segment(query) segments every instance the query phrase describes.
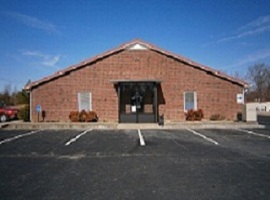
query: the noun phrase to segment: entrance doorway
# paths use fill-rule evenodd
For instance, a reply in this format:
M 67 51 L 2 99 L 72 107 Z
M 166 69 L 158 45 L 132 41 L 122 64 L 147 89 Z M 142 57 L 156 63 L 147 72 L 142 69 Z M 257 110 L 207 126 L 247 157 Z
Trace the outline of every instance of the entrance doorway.
M 157 94 L 157 85 L 161 82 L 155 81 L 117 81 L 119 108 L 119 123 L 158 123 L 158 117 Z

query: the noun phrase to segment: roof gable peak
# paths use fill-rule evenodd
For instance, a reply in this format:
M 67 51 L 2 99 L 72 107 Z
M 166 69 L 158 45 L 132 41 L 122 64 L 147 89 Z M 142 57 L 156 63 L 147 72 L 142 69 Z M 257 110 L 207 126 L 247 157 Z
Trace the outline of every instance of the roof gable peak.
M 144 45 L 140 43 L 135 43 L 131 45 L 126 49 L 131 50 L 147 50 L 148 48 Z

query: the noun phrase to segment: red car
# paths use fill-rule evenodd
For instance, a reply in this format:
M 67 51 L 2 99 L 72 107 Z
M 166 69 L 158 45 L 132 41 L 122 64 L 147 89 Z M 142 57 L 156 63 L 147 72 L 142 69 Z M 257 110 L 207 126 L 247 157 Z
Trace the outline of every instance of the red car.
M 0 102 L 0 122 L 6 122 L 8 120 L 17 119 L 18 113 L 18 109 L 10 108 L 6 106 L 3 102 Z

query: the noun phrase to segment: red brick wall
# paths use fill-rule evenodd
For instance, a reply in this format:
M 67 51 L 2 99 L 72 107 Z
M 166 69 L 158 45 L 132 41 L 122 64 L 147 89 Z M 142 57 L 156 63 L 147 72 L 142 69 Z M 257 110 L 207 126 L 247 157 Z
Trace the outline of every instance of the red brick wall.
M 35 110 L 35 105 L 40 104 L 46 112 L 46 116 L 45 121 L 69 121 L 68 116 L 71 111 L 78 110 L 77 92 L 92 92 L 92 109 L 97 112 L 100 121 L 109 121 L 118 122 L 118 100 L 117 93 L 111 80 L 124 79 L 157 79 L 162 80 L 161 87 L 161 91 L 166 103 L 159 106 L 159 114 L 164 114 L 165 121 L 182 121 L 185 119 L 184 112 L 184 98 L 183 93 L 186 91 L 197 91 L 197 107 L 202 109 L 205 114 L 205 119 L 209 119 L 212 114 L 222 114 L 228 119 L 235 119 L 237 112 L 241 110 L 241 105 L 236 103 L 236 93 L 242 93 L 242 87 L 238 85 L 214 76 L 203 71 L 182 63 L 172 58 L 154 51 L 138 50 L 125 50 L 98 61 L 92 64 L 72 72 L 68 75 L 58 78 L 47 83 L 43 84 L 32 90 L 32 121 L 37 121 L 37 114 Z

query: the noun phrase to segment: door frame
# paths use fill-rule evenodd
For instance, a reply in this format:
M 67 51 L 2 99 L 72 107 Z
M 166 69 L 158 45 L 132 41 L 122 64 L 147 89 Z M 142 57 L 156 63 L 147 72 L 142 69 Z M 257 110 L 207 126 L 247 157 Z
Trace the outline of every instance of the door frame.
M 119 123 L 158 123 L 158 102 L 157 85 L 161 83 L 161 81 L 159 80 L 116 80 L 118 81 L 113 81 L 113 82 L 117 89 L 118 99 L 118 119 Z M 121 99 L 125 98 L 123 97 L 124 93 L 124 88 L 129 85 L 129 88 L 143 86 L 151 88 L 153 97 L 152 95 L 152 100 L 153 112 L 151 113 L 145 113 L 144 108 L 143 109 L 140 113 L 136 107 L 136 112 L 127 113 L 123 112 L 122 112 L 121 108 L 125 105 L 122 105 Z M 126 96 L 124 97 L 131 98 L 131 93 L 130 93 Z M 130 91 L 131 92 L 132 92 L 131 88 Z M 130 105 L 131 107 L 131 102 Z

